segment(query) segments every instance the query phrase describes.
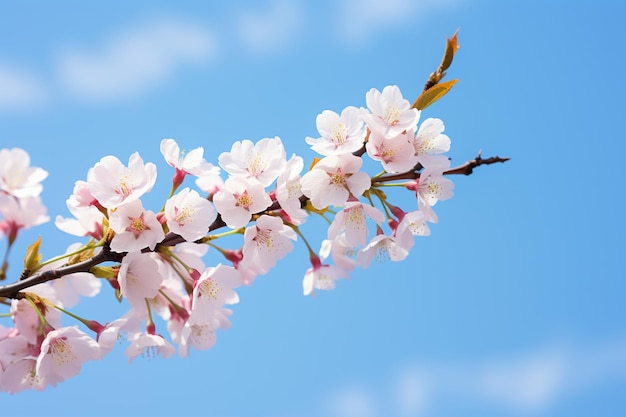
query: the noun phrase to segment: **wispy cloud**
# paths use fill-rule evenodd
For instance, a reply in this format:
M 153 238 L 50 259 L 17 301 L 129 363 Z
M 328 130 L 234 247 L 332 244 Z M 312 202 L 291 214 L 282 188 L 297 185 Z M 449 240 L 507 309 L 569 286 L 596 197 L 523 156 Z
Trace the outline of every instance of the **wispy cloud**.
M 344 0 L 337 2 L 334 6 L 337 10 L 337 20 L 333 25 L 337 30 L 337 34 L 341 41 L 350 44 L 357 44 L 364 43 L 377 33 L 408 24 L 431 13 L 453 6 L 463 0 Z
M 75 98 L 99 101 L 123 99 L 137 96 L 167 81 L 178 70 L 184 67 L 209 62 L 217 53 L 217 43 L 213 34 L 205 27 L 189 22 L 173 20 L 153 20 L 110 37 L 99 47 L 65 48 L 58 56 L 58 75 L 62 86 Z
M 249 10 L 251 9 L 241 10 L 236 17 L 236 28 L 240 41 L 250 52 L 266 54 L 275 53 L 291 46 L 303 31 L 305 22 L 304 11 L 299 1 L 295 0 L 272 0 L 265 9 Z
M 366 417 L 383 415 L 405 417 L 438 414 L 445 411 L 449 404 L 469 410 L 485 410 L 508 413 L 512 412 L 530 416 L 542 414 L 574 397 L 603 384 L 626 380 L 626 340 L 617 341 L 584 349 L 569 345 L 547 346 L 524 354 L 512 355 L 475 363 L 451 363 L 407 364 L 397 373 L 387 380 L 370 385 L 350 383 L 333 391 L 325 403 L 326 413 L 333 416 Z
M 47 94 L 45 86 L 41 79 L 28 71 L 11 65 L 0 63 L 0 112 L 29 110 L 41 106 L 46 99 Z

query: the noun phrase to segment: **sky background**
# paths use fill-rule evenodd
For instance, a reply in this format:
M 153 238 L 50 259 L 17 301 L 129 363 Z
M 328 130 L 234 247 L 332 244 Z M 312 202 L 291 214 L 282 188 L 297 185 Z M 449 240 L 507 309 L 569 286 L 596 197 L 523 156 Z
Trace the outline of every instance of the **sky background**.
M 281 136 L 287 151 L 303 156 L 307 165 L 313 157 L 303 138 L 317 135 L 314 118 L 325 109 L 339 112 L 348 105 L 365 106 L 365 92 L 396 83 L 411 102 L 440 61 L 446 38 L 459 29 L 459 51 L 446 79 L 461 79 L 449 95 L 423 112 L 421 118 L 441 117 L 452 142 L 452 165 L 459 165 L 477 155 L 511 157 L 508 163 L 478 168 L 470 177 L 455 177 L 455 197 L 435 206 L 440 220 L 429 237 L 418 239 L 408 261 L 375 263 L 315 298 L 302 296 L 301 281 L 309 262 L 302 243 L 269 274 L 239 291 L 241 302 L 233 307 L 232 329 L 219 332 L 216 347 L 184 358 L 139 358 L 128 365 L 123 342 L 104 360 L 85 364 L 80 375 L 44 392 L 0 393 L 3 409 L 23 416 L 124 416 L 174 413 L 226 417 L 626 416 L 626 285 L 623 259 L 626 240 L 620 164 L 625 151 L 623 128 L 626 67 L 622 53 L 626 39 L 623 29 L 626 4 L 616 1 L 570 1 L 388 0 L 185 2 L 142 1 L 130 2 L 28 1 L 0 3 L 0 148 L 22 147 L 30 153 L 33 164 L 49 171 L 42 195 L 50 216 L 69 216 L 65 204 L 76 180 L 86 179 L 87 170 L 105 155 L 115 155 L 125 163 L 135 150 L 159 167 L 157 185 L 144 204 L 157 211 L 168 193 L 172 174 L 158 150 L 162 138 L 175 138 L 184 150 L 204 146 L 206 159 L 213 162 L 237 140 Z M 9 276 L 16 279 L 25 248 L 40 235 L 45 258 L 60 254 L 77 239 L 56 230 L 52 222 L 21 234 L 14 251 Z M 122 310 L 106 287 L 98 300 L 84 300 L 76 311 L 100 322 L 112 321 Z M 325 236 L 311 224 L 308 239 L 318 243 Z M 409 194 L 399 198 L 403 207 L 414 207 Z M 206 263 L 220 262 L 210 254 Z

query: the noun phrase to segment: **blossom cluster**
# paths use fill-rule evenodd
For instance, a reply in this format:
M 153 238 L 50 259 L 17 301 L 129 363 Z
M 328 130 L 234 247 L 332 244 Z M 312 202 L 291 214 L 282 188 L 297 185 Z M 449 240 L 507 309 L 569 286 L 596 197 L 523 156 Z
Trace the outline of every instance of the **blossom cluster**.
M 428 224 L 438 220 L 432 206 L 452 196 L 453 183 L 443 175 L 449 168 L 449 160 L 444 154 L 451 146 L 442 121 L 431 117 L 420 123 L 420 112 L 403 98 L 398 86 L 387 86 L 381 91 L 372 88 L 366 95 L 366 108 L 348 107 L 339 113 L 327 109 L 316 117 L 317 137 L 306 137 L 306 142 L 317 155 L 306 172 L 304 159 L 294 154 L 289 157 L 279 137 L 237 141 L 218 157 L 217 166 L 205 160 L 202 146 L 184 153 L 173 138 L 161 140 L 160 151 L 173 170 L 171 193 L 158 212 L 144 206 L 145 197 L 157 182 L 157 166 L 132 153 L 126 164 L 112 155 L 103 157 L 88 171 L 86 179 L 77 181 L 66 205 L 71 217 L 56 216 L 55 223 L 60 230 L 88 241 L 70 246 L 65 254 L 46 262 L 33 261 L 29 272 L 40 274 L 92 259 L 98 251 L 109 254 L 102 263 L 40 283 L 1 301 L 9 307 L 10 327 L 0 326 L 0 390 L 12 393 L 27 389 L 42 389 L 78 374 L 84 362 L 101 358 L 113 349 L 119 337 L 126 338 L 128 360 L 147 353 L 164 357 L 212 348 L 216 341 L 216 331 L 230 327 L 231 306 L 240 301 L 236 289 L 267 273 L 301 241 L 309 253 L 311 265 L 304 273 L 302 284 L 304 296 L 331 289 L 357 267 L 368 268 L 373 258 L 406 259 L 416 237 L 430 234 Z M 6 236 L 11 247 L 19 231 L 48 221 L 46 210 L 39 197 L 46 171 L 31 166 L 28 154 L 20 148 L 0 150 L 0 236 Z M 83 297 L 93 297 L 102 292 L 102 283 L 110 285 L 113 294 L 128 305 L 127 313 L 104 324 L 77 316 L 69 310 Z M 323 217 L 330 225 L 317 251 L 306 238 L 300 227 L 312 217 Z M 392 204 L 382 188 L 400 185 L 415 195 L 416 205 L 406 210 Z M 241 236 L 243 242 L 235 249 L 222 248 L 215 243 L 224 236 Z M 222 262 L 206 266 L 205 257 L 210 247 L 223 256 Z M 364 157 L 381 171 L 371 175 L 364 170 Z M 61 323 L 63 314 L 77 321 L 73 326 Z M 186 177 L 194 178 L 194 186 L 183 187 Z M 165 329 L 157 331 L 157 316 Z

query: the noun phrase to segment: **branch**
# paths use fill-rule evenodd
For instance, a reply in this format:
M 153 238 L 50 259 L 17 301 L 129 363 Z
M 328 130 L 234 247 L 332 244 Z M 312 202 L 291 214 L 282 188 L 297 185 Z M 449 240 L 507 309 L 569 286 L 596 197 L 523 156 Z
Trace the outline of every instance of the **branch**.
M 106 245 L 103 250 L 88 260 L 54 269 L 36 273 L 26 278 L 4 286 L 0 286 L 0 298 L 7 298 L 12 299 L 16 298 L 19 291 L 33 286 L 39 284 L 54 280 L 73 273 L 82 272 L 89 272 L 92 267 L 104 262 L 110 261 L 119 263 L 125 254 L 113 252 Z
M 469 175 L 473 173 L 473 169 L 479 166 L 493 164 L 498 162 L 503 163 L 509 160 L 511 158 L 504 158 L 497 156 L 484 159 L 481 157 L 482 151 L 479 151 L 478 155 L 473 159 L 459 166 L 449 169 L 442 174 L 447 175 Z M 420 178 L 420 171 L 423 167 L 419 163 L 413 170 L 397 174 L 384 175 L 372 181 L 372 184 L 382 183 L 386 182 L 402 180 L 412 180 Z
M 503 163 L 511 159 L 509 158 L 504 158 L 497 156 L 484 159 L 481 157 L 482 151 L 479 151 L 477 157 L 472 160 L 468 161 L 464 164 L 460 166 L 456 167 L 444 172 L 444 175 L 454 175 L 458 174 L 463 175 L 469 175 L 473 173 L 473 169 L 479 166 L 484 165 L 488 165 L 496 163 Z

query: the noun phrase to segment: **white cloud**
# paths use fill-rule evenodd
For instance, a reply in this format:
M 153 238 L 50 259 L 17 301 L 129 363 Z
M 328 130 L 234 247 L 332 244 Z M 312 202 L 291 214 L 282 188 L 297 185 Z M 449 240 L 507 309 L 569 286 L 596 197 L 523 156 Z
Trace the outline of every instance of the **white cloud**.
M 615 380 L 622 384 L 626 377 L 626 341 L 618 340 L 606 344 L 583 348 L 571 345 L 545 346 L 533 351 L 515 355 L 508 355 L 483 361 L 459 363 L 444 362 L 423 364 L 415 363 L 407 364 L 388 380 L 375 382 L 366 388 L 354 383 L 336 388 L 326 402 L 329 415 L 347 417 L 366 417 L 383 415 L 391 417 L 414 417 L 426 415 L 441 414 L 449 404 L 462 409 L 473 410 L 484 410 L 532 416 L 546 413 L 571 399 L 597 387 Z
M 295 0 L 272 0 L 266 9 L 253 11 L 249 9 L 243 10 L 238 13 L 236 19 L 236 29 L 243 45 L 250 51 L 256 53 L 272 53 L 283 50 L 291 45 L 303 31 L 305 22 L 304 13 L 299 2 Z
M 0 112 L 26 110 L 38 107 L 42 105 L 46 98 L 46 90 L 44 84 L 38 77 L 22 69 L 4 64 L 0 63 Z
M 190 22 L 171 20 L 150 21 L 131 30 L 119 33 L 109 38 L 100 49 L 92 51 L 65 48 L 58 56 L 58 75 L 63 86 L 75 97 L 91 100 L 113 100 L 134 97 L 164 83 L 173 76 L 174 72 L 182 67 L 205 63 L 211 60 L 216 54 L 217 43 L 212 33 L 202 26 Z
M 333 395 L 328 403 L 328 412 L 330 416 L 343 417 L 374 417 L 378 416 L 374 402 L 374 396 L 365 389 L 355 385 L 353 386 L 347 386 L 336 392 Z
M 336 3 L 338 21 L 333 24 L 338 30 L 338 35 L 342 41 L 350 44 L 363 43 L 376 33 L 398 26 L 403 26 L 438 10 L 448 8 L 460 2 L 462 0 L 343 0 Z

